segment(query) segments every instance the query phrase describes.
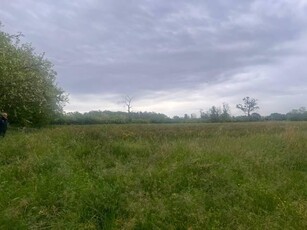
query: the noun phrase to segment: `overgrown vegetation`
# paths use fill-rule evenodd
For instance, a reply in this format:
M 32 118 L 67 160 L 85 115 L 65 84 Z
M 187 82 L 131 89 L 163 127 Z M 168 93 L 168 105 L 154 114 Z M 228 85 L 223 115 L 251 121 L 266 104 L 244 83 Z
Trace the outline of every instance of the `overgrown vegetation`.
M 232 123 L 218 124 L 142 125 L 61 126 L 37 130 L 10 131 L 5 139 L 0 140 L 0 229 L 7 229 L 307 229 L 307 123 L 278 123 Z
M 62 112 L 63 103 L 67 100 L 66 96 L 61 88 L 56 85 L 56 73 L 53 69 L 52 63 L 44 57 L 44 54 L 37 54 L 31 44 L 25 44 L 21 43 L 22 34 L 11 35 L 2 31 L 1 22 L 0 23 L 0 99 L 0 112 L 7 112 L 9 115 L 10 122 L 13 123 L 25 126 L 40 126 L 46 124 L 53 119 L 54 116 Z

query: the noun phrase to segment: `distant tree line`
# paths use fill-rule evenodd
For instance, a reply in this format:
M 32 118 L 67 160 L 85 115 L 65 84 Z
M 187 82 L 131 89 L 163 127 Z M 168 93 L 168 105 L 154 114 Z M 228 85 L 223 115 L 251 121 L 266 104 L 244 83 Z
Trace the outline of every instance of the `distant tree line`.
M 206 111 L 201 109 L 199 118 L 196 114 L 189 115 L 185 113 L 183 117 L 175 116 L 171 118 L 164 114 L 152 112 L 135 112 L 131 111 L 132 105 L 132 97 L 125 95 L 123 104 L 127 107 L 127 112 L 97 111 L 92 111 L 83 113 L 77 112 L 62 113 L 57 116 L 53 122 L 53 124 L 104 124 L 113 123 L 117 124 L 132 123 L 190 123 L 205 122 L 209 123 L 220 122 L 232 122 L 265 121 L 307 121 L 307 112 L 305 106 L 298 109 L 294 109 L 286 114 L 273 113 L 268 116 L 261 116 L 259 113 L 255 112 L 259 108 L 257 99 L 247 97 L 243 98 L 243 103 L 235 105 L 237 106 L 235 107 L 246 114 L 242 116 L 232 116 L 230 110 L 228 103 L 223 103 L 222 106 L 212 106 Z
M 106 124 L 111 123 L 115 124 L 134 123 L 168 123 L 173 121 L 167 115 L 159 113 L 151 112 L 125 112 L 117 111 L 119 112 L 105 111 L 92 111 L 84 113 L 74 112 L 64 113 L 59 116 L 57 116 L 53 122 L 53 124 Z
M 277 113 L 273 113 L 266 117 L 265 116 L 265 120 L 271 120 L 282 121 L 286 120 L 293 121 L 307 121 L 307 112 L 305 107 L 301 107 L 298 109 L 294 109 L 289 112 L 285 114 Z
M 181 117 L 175 116 L 171 118 L 164 114 L 152 112 L 125 112 L 117 111 L 119 112 L 105 111 L 92 111 L 83 113 L 75 112 L 63 113 L 55 117 L 52 123 L 55 124 L 68 125 L 77 124 L 81 125 L 90 124 L 115 124 L 138 123 L 198 123 L 202 122 L 206 123 L 227 122 L 235 122 L 278 121 L 307 121 L 307 112 L 305 106 L 298 109 L 294 109 L 286 114 L 277 113 L 273 113 L 268 116 L 262 116 L 258 113 L 255 112 L 250 114 L 250 116 L 245 115 L 243 116 L 230 116 L 229 106 L 224 103 L 221 107 L 213 106 L 206 112 L 200 111 L 200 116 L 198 117 L 194 114 L 189 115 L 187 114 Z

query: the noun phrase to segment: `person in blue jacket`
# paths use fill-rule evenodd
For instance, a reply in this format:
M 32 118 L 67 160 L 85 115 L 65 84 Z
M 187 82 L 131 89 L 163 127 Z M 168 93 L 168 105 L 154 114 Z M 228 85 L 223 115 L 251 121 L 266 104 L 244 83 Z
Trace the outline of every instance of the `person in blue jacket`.
M 7 129 L 8 123 L 7 113 L 3 113 L 1 114 L 0 125 L 0 136 L 4 137 Z

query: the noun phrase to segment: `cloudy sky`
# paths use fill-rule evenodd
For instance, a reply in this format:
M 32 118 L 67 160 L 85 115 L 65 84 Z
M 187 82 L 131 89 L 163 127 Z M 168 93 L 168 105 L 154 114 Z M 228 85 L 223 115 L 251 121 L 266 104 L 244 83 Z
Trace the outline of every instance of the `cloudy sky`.
M 150 0 L 4 0 L 0 0 L 0 20 L 4 26 L 2 30 L 11 33 L 21 32 L 25 35 L 24 42 L 31 42 L 38 53 L 45 52 L 48 59 L 53 62 L 58 73 L 57 82 L 69 95 L 70 103 L 65 107 L 65 111 L 113 110 L 111 111 L 126 110 L 120 102 L 125 95 L 133 96 L 132 111 L 152 111 L 165 113 L 170 116 L 197 113 L 202 109 L 207 110 L 213 105 L 219 106 L 223 103 L 228 103 L 234 115 L 242 114 L 234 106 L 242 101 L 243 97 L 248 96 L 258 99 L 260 109 L 258 113 L 265 115 L 275 112 L 286 113 L 292 109 L 307 105 L 307 0 Z

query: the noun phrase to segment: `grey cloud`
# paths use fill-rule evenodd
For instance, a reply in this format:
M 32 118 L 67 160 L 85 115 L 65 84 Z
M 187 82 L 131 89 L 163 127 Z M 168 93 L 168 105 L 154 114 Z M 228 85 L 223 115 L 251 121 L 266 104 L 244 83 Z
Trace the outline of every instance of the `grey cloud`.
M 147 0 L 141 1 L 133 0 L 128 2 L 123 0 L 51 1 L 15 0 L 17 1 L 4 1 L 0 9 L 0 19 L 5 25 L 7 30 L 11 32 L 23 31 L 27 41 L 31 41 L 38 51 L 45 51 L 55 65 L 60 85 L 71 94 L 109 94 L 136 94 L 153 93 L 157 91 L 195 90 L 203 85 L 211 86 L 231 82 L 238 74 L 248 72 L 256 74 L 260 66 L 268 66 L 272 69 L 280 68 L 290 57 L 306 55 L 306 51 L 300 49 L 301 43 L 295 45 L 307 32 L 307 8 L 299 5 L 296 1 L 267 1 L 263 0 L 247 1 L 242 0 L 216 1 L 182 1 Z M 277 85 L 295 84 L 306 71 L 299 68 L 291 80 L 278 81 L 278 76 L 267 76 L 267 78 L 274 78 Z M 285 87 L 277 87 L 276 92 L 286 92 Z M 249 86 L 250 91 L 257 90 L 257 85 Z M 241 94 L 234 89 L 233 94 Z

